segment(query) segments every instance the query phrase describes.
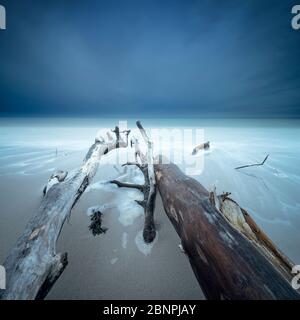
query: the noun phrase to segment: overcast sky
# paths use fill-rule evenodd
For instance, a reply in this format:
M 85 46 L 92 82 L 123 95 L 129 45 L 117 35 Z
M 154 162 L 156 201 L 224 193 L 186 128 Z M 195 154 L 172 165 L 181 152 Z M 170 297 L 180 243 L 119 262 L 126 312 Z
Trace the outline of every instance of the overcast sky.
M 260 0 L 218 1 L 209 0 L 189 1 L 173 1 L 88 0 L 66 1 L 0 0 L 7 10 L 7 30 L 0 30 L 0 100 L 2 116 L 89 116 L 168 117 L 296 117 L 300 118 L 300 30 L 296 31 L 291 28 L 291 8 L 297 1 L 282 0 L 264 1 Z

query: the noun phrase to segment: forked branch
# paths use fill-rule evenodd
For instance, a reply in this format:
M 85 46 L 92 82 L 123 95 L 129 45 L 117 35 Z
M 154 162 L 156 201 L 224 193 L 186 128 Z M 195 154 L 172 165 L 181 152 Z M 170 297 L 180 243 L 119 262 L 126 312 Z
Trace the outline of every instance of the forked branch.
M 131 142 L 131 146 L 134 146 L 135 150 L 135 163 L 129 162 L 124 165 L 136 165 L 140 169 L 144 176 L 144 185 L 140 185 L 136 184 L 126 183 L 114 180 L 110 182 L 115 184 L 119 187 L 135 188 L 143 192 L 145 198 L 141 201 L 137 200 L 135 201 L 144 208 L 145 219 L 143 233 L 143 238 L 146 243 L 150 243 L 154 240 L 156 235 L 156 231 L 154 221 L 154 213 L 156 193 L 156 183 L 154 170 L 153 163 L 153 144 L 150 140 L 147 134 L 140 121 L 137 121 L 137 125 L 147 146 L 147 152 L 145 156 L 140 149 L 138 140 L 136 138 L 132 138 Z

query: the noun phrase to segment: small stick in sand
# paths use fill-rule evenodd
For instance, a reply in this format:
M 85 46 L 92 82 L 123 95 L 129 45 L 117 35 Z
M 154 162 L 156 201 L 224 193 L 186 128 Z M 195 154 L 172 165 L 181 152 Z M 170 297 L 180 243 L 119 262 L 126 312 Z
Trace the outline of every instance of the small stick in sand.
M 264 165 L 264 164 L 268 158 L 269 156 L 269 154 L 268 154 L 261 163 L 246 165 L 234 168 L 236 169 L 236 170 L 248 167 L 256 166 L 260 166 Z

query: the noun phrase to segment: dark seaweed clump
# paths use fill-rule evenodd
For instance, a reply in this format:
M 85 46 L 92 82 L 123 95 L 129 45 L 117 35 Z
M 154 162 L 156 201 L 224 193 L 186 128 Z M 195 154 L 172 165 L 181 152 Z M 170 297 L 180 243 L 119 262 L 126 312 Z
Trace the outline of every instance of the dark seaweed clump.
M 108 229 L 104 227 L 102 227 L 102 213 L 99 211 L 97 211 L 93 213 L 90 218 L 91 219 L 91 223 L 89 226 L 89 230 L 92 232 L 93 236 L 99 235 L 105 233 Z

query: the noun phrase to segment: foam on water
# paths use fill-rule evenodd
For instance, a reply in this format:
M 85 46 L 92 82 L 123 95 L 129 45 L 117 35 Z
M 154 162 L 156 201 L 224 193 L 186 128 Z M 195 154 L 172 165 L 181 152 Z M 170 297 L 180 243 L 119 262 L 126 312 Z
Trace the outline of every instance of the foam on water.
M 126 249 L 128 244 L 128 236 L 127 232 L 124 232 L 122 235 L 122 245 L 123 249 Z
M 99 205 L 88 208 L 86 214 L 89 216 L 93 215 L 96 211 L 97 212 L 105 213 L 107 210 L 112 209 L 115 207 L 111 204 L 105 204 L 103 205 Z
M 135 243 L 139 251 L 142 253 L 146 256 L 150 255 L 153 248 L 157 242 L 158 240 L 158 232 L 156 232 L 156 236 L 153 242 L 149 244 L 144 242 L 143 235 L 143 230 L 142 230 L 138 232 L 135 238 Z
M 114 211 L 119 215 L 118 219 L 121 224 L 126 227 L 133 224 L 138 217 L 143 216 L 143 209 L 140 205 L 136 203 L 136 200 L 143 200 L 143 194 L 139 190 L 124 188 L 120 188 L 115 185 L 110 183 L 106 181 L 101 180 L 90 185 L 86 190 L 86 192 L 92 192 L 90 191 L 100 190 L 113 193 L 113 197 L 110 201 L 110 208 L 114 208 Z M 125 182 L 138 183 L 143 180 L 142 174 L 135 168 L 130 168 L 127 173 L 123 173 L 116 177 L 111 177 L 110 180 L 115 179 Z
M 113 265 L 118 261 L 118 258 L 115 258 L 111 259 L 110 263 Z

